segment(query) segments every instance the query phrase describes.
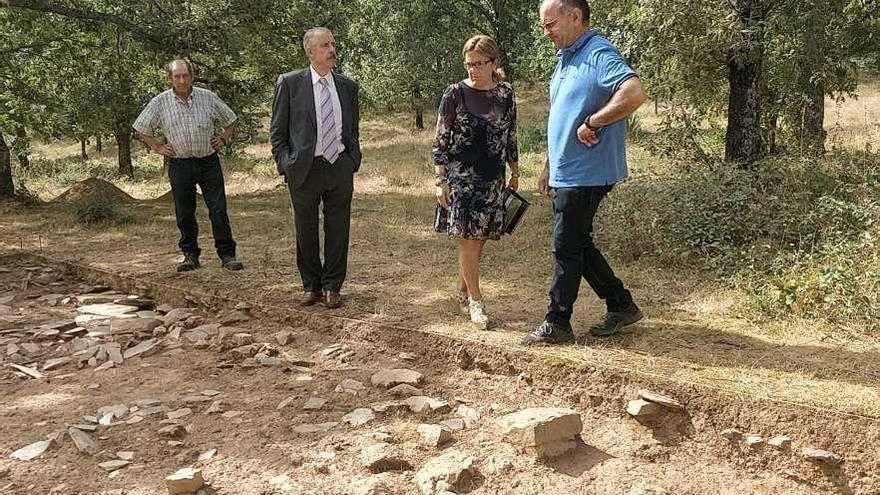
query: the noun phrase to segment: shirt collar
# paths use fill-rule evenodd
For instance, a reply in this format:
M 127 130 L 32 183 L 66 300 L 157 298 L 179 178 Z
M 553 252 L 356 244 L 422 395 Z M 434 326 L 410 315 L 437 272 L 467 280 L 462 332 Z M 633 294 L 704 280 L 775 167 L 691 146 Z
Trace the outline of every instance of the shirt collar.
M 333 74 L 332 70 L 330 71 L 323 77 L 318 74 L 314 67 L 310 65 L 311 78 L 313 85 L 318 83 L 320 79 L 326 79 L 329 84 L 333 82 L 332 74 Z
M 187 105 L 191 104 L 193 100 L 194 96 L 196 92 L 196 88 L 194 85 L 191 89 L 189 96 L 185 99 L 181 98 L 174 90 L 172 87 L 171 91 L 172 95 L 176 101 L 180 102 Z
M 588 43 L 591 38 L 597 34 L 596 29 L 589 29 L 583 34 L 573 43 L 569 47 L 562 49 L 557 52 L 557 56 L 560 57 L 568 55 L 568 56 L 572 55 L 580 50 L 584 46 Z

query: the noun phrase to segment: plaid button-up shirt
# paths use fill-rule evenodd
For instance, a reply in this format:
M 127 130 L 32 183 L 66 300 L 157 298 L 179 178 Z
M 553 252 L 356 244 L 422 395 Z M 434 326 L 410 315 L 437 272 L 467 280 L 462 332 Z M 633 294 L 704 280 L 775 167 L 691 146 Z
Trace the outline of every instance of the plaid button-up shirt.
M 203 88 L 193 87 L 189 98 L 185 101 L 180 98 L 170 89 L 154 97 L 134 122 L 133 127 L 139 133 L 152 136 L 157 128 L 161 127 L 168 143 L 175 149 L 178 158 L 198 158 L 207 156 L 215 152 L 210 143 L 211 139 L 215 134 L 215 122 L 225 128 L 234 122 L 237 118 L 234 112 L 214 93 Z

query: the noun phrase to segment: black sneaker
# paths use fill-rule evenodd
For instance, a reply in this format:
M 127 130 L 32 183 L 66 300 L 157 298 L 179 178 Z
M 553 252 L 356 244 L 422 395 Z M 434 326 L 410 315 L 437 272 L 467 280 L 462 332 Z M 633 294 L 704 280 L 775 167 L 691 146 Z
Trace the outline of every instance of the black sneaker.
M 243 270 L 244 268 L 243 264 L 234 256 L 225 256 L 221 258 L 222 267 L 224 268 L 233 271 Z
M 571 326 L 567 324 L 563 325 L 550 322 L 546 320 L 534 330 L 523 338 L 520 342 L 524 345 L 543 344 L 548 344 L 553 345 L 569 343 L 574 341 L 575 339 Z
M 643 314 L 639 308 L 633 303 L 627 310 L 618 312 L 607 312 L 603 318 L 602 322 L 596 324 L 590 327 L 590 335 L 597 337 L 605 337 L 614 335 L 623 328 L 639 321 L 643 318 Z
M 200 267 L 199 256 L 193 253 L 185 253 L 185 258 L 182 262 L 177 265 L 177 272 L 185 272 L 194 270 Z

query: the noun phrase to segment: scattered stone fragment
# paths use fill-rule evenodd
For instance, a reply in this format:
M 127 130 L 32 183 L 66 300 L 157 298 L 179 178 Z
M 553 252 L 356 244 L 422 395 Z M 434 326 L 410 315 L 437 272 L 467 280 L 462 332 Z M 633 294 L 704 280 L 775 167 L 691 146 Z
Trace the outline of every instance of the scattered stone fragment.
M 402 384 L 407 384 L 413 386 L 421 384 L 423 380 L 423 375 L 417 371 L 406 369 L 391 369 L 389 370 L 383 370 L 375 374 L 371 378 L 371 382 L 375 387 L 390 388 Z
M 163 323 L 159 320 L 154 318 L 144 319 L 146 318 L 132 318 L 128 319 L 110 319 L 110 331 L 111 335 L 144 334 L 151 335 L 154 329 L 159 327 Z
M 506 457 L 500 454 L 494 454 L 489 456 L 484 463 L 486 473 L 491 476 L 498 476 L 508 473 L 513 467 L 513 462 Z
M 284 330 L 274 333 L 274 337 L 279 346 L 284 346 L 292 342 L 294 335 L 292 332 Z
M 189 408 L 181 408 L 174 411 L 167 412 L 167 418 L 172 420 L 181 418 L 192 414 L 192 410 Z
M 371 404 L 371 409 L 377 413 L 386 414 L 390 414 L 401 411 L 408 410 L 408 406 L 402 402 L 398 401 L 385 401 L 383 402 Z
M 811 462 L 822 463 L 832 467 L 838 466 L 842 462 L 841 458 L 832 452 L 811 447 L 806 447 L 802 449 L 802 456 Z
M 126 421 L 126 424 L 131 425 L 137 424 L 143 421 L 144 419 L 145 418 L 139 415 L 135 415 L 131 417 Z
M 221 414 L 221 416 L 227 419 L 232 419 L 240 416 L 244 413 L 242 411 L 238 411 L 232 410 L 234 411 L 228 411 Z
M 124 359 L 128 359 L 133 358 L 140 355 L 148 352 L 155 348 L 158 343 L 157 339 L 148 339 L 129 349 L 124 352 L 123 357 Z
M 764 444 L 764 440 L 762 436 L 753 434 L 750 434 L 745 437 L 745 442 L 748 447 L 753 448 L 758 448 Z
M 212 397 L 203 395 L 191 395 L 180 398 L 181 402 L 186 403 L 193 403 L 208 402 L 213 400 Z
M 124 305 L 109 303 L 104 303 L 102 304 L 94 304 L 81 306 L 77 308 L 77 311 L 82 314 L 87 314 L 101 316 L 111 318 L 132 318 L 137 316 L 131 313 L 135 313 L 140 309 L 135 306 Z
M 37 379 L 41 379 L 44 375 L 35 369 L 15 364 L 9 364 L 10 367 L 19 371 L 32 378 Z
M 227 326 L 231 326 L 239 323 L 248 321 L 252 318 L 245 313 L 241 311 L 232 311 L 227 313 L 223 314 L 218 318 L 218 322 L 222 325 Z
M 361 392 L 367 388 L 362 383 L 356 380 L 350 379 L 345 379 L 339 383 L 335 389 L 335 393 L 348 393 L 353 395 L 357 395 Z
M 404 397 L 417 396 L 424 395 L 422 390 L 407 384 L 401 384 L 391 388 L 388 390 L 391 395 L 397 397 Z
M 114 418 L 123 418 L 129 411 L 129 407 L 125 404 L 117 404 L 99 408 L 98 412 L 99 424 L 105 425 L 109 425 Z
M 205 481 L 202 475 L 201 470 L 193 468 L 182 468 L 166 478 L 166 485 L 169 495 L 176 495 L 196 492 L 204 486 Z
M 278 357 L 274 356 L 259 355 L 255 357 L 258 364 L 268 367 L 280 366 L 282 364 L 282 360 Z
M 465 405 L 461 405 L 456 409 L 456 414 L 463 419 L 467 428 L 472 428 L 480 421 L 481 417 L 480 413 L 475 409 L 471 407 Z
M 349 424 L 354 427 L 358 427 L 368 423 L 374 420 L 376 416 L 373 410 L 369 408 L 358 408 L 342 417 L 342 421 Z
M 254 340 L 252 334 L 248 333 L 237 333 L 233 336 L 233 340 L 237 346 L 243 346 L 253 344 Z
M 450 430 L 439 425 L 425 424 L 420 424 L 417 428 L 417 430 L 420 435 L 421 443 L 430 447 L 439 447 L 453 438 Z
M 681 403 L 670 397 L 643 389 L 638 391 L 638 397 L 646 401 L 656 403 L 671 409 L 684 411 L 685 409 Z
M 177 439 L 182 438 L 186 435 L 187 432 L 184 426 L 179 424 L 172 424 L 162 428 L 158 430 L 158 433 L 164 437 Z
M 170 328 L 170 326 L 176 323 L 187 319 L 193 316 L 194 314 L 191 310 L 187 309 L 173 309 L 165 314 L 164 318 L 162 319 L 165 326 Z
M 401 458 L 398 452 L 392 447 L 386 444 L 373 444 L 362 449 L 360 456 L 361 464 L 372 472 L 377 473 L 392 471 L 405 471 L 412 470 L 412 465 L 406 460 Z
M 785 436 L 775 436 L 768 441 L 769 445 L 779 450 L 786 450 L 790 449 L 792 441 L 791 437 Z
M 115 460 L 108 461 L 97 464 L 98 466 L 106 471 L 111 472 L 118 470 L 130 464 L 130 461 L 117 459 Z
M 135 452 L 131 451 L 120 451 L 116 453 L 117 458 L 121 460 L 130 461 L 134 460 Z
M 494 423 L 495 430 L 502 435 L 504 439 L 510 443 L 528 450 L 534 450 L 539 457 L 555 457 L 576 447 L 576 440 L 580 435 L 583 425 L 580 415 L 576 412 L 569 409 L 557 408 L 529 408 L 498 418 Z
M 212 459 L 216 454 L 217 453 L 217 449 L 211 449 L 207 451 L 202 453 L 198 456 L 198 462 L 205 462 Z
M 94 424 L 69 424 L 65 426 L 68 428 L 73 428 L 84 431 L 88 431 L 93 432 L 97 430 L 97 426 Z
M 302 434 L 319 433 L 328 431 L 339 424 L 338 422 L 326 422 L 328 423 L 310 424 L 306 424 L 298 425 L 293 428 L 293 431 Z
M 201 392 L 202 395 L 210 397 L 214 397 L 221 394 L 222 392 L 215 390 L 214 390 L 208 389 L 210 390 L 205 390 Z
M 291 404 L 293 402 L 299 398 L 299 396 L 290 396 L 281 401 L 276 407 L 277 411 L 285 408 Z
M 43 371 L 49 371 L 58 368 L 67 364 L 71 362 L 73 358 L 67 357 L 62 357 L 60 358 L 50 359 L 45 363 L 43 367 Z
M 309 410 L 319 410 L 324 407 L 324 406 L 329 400 L 318 397 L 310 397 L 306 402 L 302 409 Z
M 77 428 L 71 427 L 67 429 L 68 434 L 79 451 L 91 455 L 98 453 L 98 446 L 94 439 L 87 433 Z
M 167 314 L 168 313 L 174 309 L 172 305 L 166 304 L 162 304 L 156 308 L 156 311 L 163 314 Z
M 53 442 L 50 440 L 43 440 L 30 444 L 15 451 L 10 456 L 11 458 L 23 461 L 30 461 L 40 456 L 44 453 L 51 447 Z
M 728 440 L 732 441 L 736 441 L 742 438 L 742 432 L 736 429 L 726 429 L 722 431 L 721 430 L 720 435 Z
M 454 432 L 464 430 L 466 425 L 463 419 L 458 418 L 454 418 L 439 422 L 438 424 L 442 427 Z
M 424 465 L 417 473 L 415 479 L 417 486 L 423 495 L 434 495 L 450 488 L 454 489 L 459 485 L 464 483 L 475 474 L 474 466 L 475 458 L 456 450 L 454 450 L 429 460 Z
M 451 408 L 448 402 L 425 396 L 412 396 L 402 402 L 415 414 L 431 413 L 444 413 L 449 412 Z
M 102 364 L 96 367 L 95 370 L 97 372 L 102 372 L 110 369 L 116 366 L 116 363 L 112 361 L 107 361 Z
M 103 350 L 107 353 L 109 359 L 117 364 L 123 364 L 124 360 L 123 355 L 121 351 L 121 347 L 119 343 L 108 343 L 102 346 Z M 99 356 L 99 361 L 101 360 Z
M 357 479 L 352 481 L 349 486 L 350 495 L 393 495 L 390 487 L 380 476 L 370 476 L 372 477 Z
M 414 361 L 418 358 L 417 354 L 409 352 L 401 352 L 398 357 L 402 360 L 409 361 Z
M 637 418 L 657 415 L 663 411 L 663 406 L 657 403 L 647 401 L 643 399 L 629 400 L 626 410 L 629 415 Z

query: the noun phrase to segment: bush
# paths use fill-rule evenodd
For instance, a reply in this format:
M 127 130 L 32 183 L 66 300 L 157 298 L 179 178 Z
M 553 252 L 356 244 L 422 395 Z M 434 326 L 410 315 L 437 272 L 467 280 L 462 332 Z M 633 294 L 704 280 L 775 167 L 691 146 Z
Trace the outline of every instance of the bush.
M 92 227 L 97 226 L 122 225 L 132 223 L 134 217 L 123 211 L 118 203 L 101 198 L 89 198 L 77 203 L 73 207 L 73 211 L 76 221 L 81 224 Z

